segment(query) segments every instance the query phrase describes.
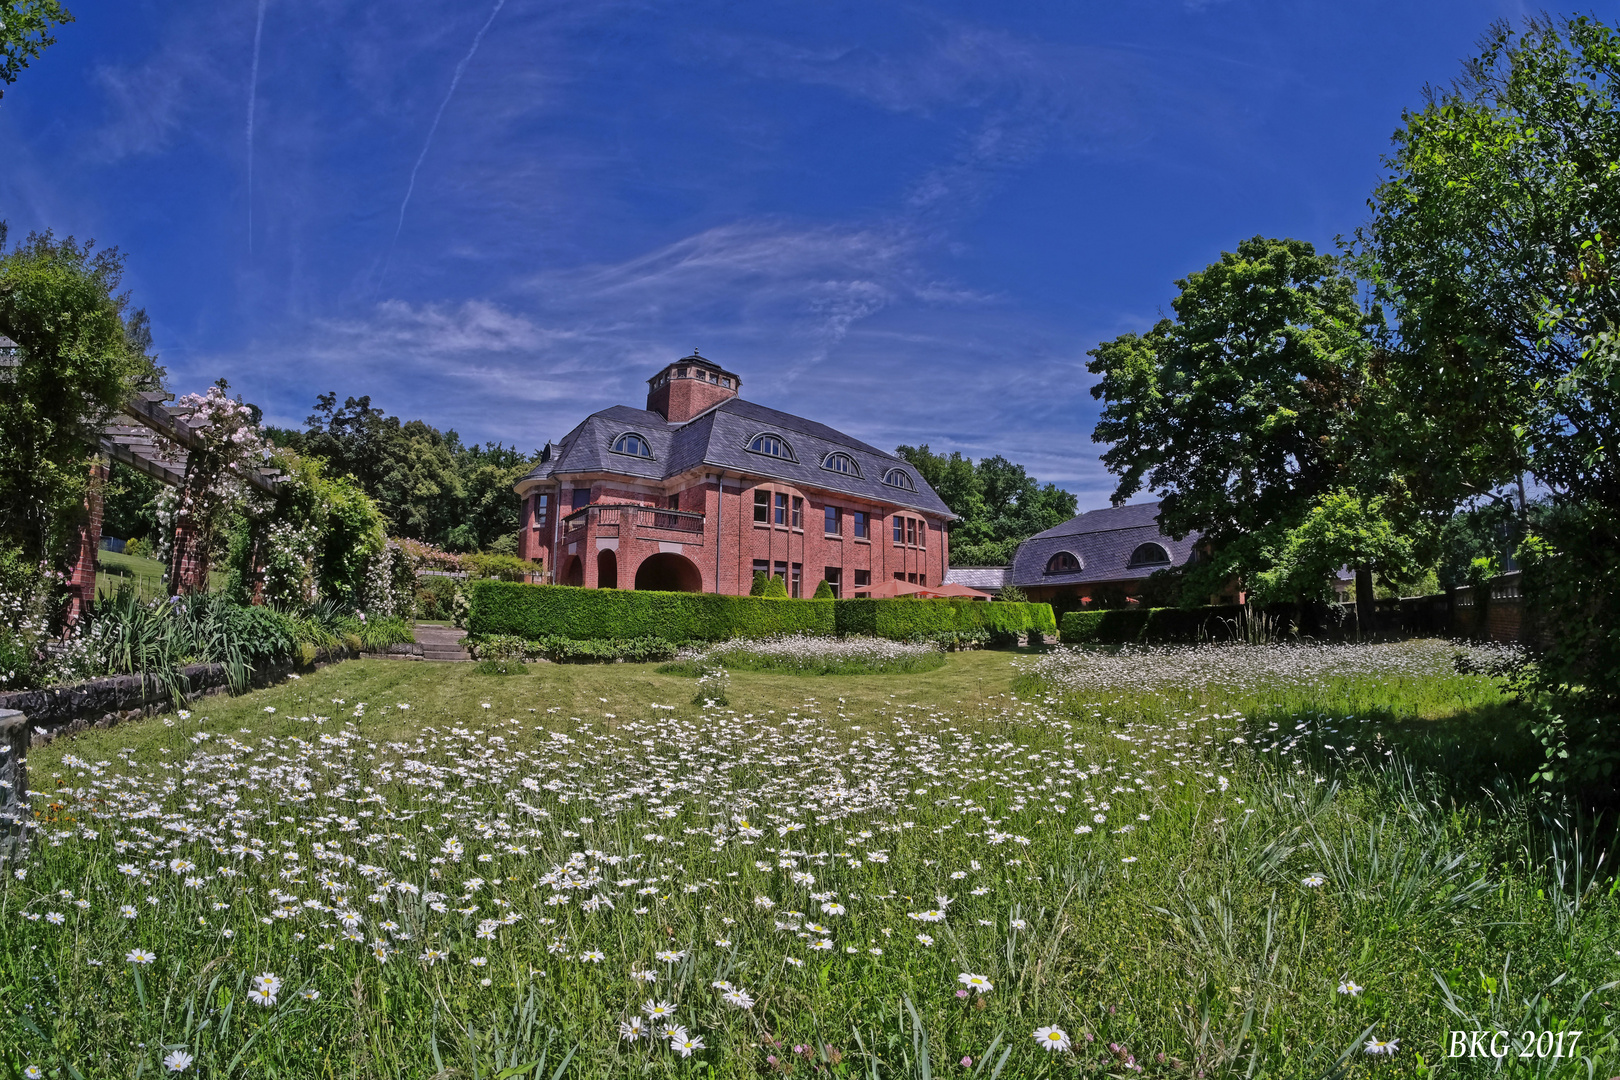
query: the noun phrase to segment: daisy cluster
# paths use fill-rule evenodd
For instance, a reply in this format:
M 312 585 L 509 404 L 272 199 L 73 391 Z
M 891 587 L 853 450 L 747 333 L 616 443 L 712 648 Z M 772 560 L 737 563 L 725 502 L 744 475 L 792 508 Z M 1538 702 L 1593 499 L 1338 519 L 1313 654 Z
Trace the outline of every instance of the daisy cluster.
M 27 859 L 6 881 L 9 947 L 43 970 L 88 964 L 185 984 L 224 964 L 252 976 L 248 1001 L 270 1012 L 307 1002 L 338 1010 L 370 981 L 409 1001 L 458 1002 L 472 1016 L 533 993 L 545 1020 L 601 1056 L 756 1052 L 807 1021 L 847 1032 L 867 1019 L 865 1004 L 899 997 L 957 999 L 969 1020 L 991 1025 L 1007 992 L 1044 953 L 1075 894 L 1051 869 L 1081 860 L 1128 879 L 1173 799 L 1198 803 L 1197 828 L 1215 828 L 1245 812 L 1229 778 L 1254 757 L 1235 716 L 1192 714 L 1158 723 L 1093 724 L 1063 704 L 1065 690 L 1188 661 L 1174 649 L 1100 657 L 1066 652 L 1034 662 L 1050 693 L 996 698 L 968 719 L 894 701 L 875 715 L 806 697 L 797 707 L 748 713 L 713 705 L 697 710 L 649 703 L 643 715 L 570 716 L 541 698 L 520 717 L 488 713 L 398 739 L 374 738 L 361 724 L 384 708 L 336 701 L 330 714 L 277 718 L 279 734 L 223 733 L 183 719 L 169 747 L 96 761 L 65 754 L 49 807 L 31 829 Z M 1061 1016 L 1063 994 L 1044 1003 L 1053 1022 L 1020 1037 L 1065 1054 L 1081 1018 Z M 147 1043 L 169 1046 L 181 1071 L 197 1050 L 155 1030 Z M 1275 676 L 1313 679 L 1317 670 L 1290 659 Z M 1214 669 L 1250 662 L 1246 651 L 1220 649 Z M 1346 664 L 1374 654 L 1345 648 Z

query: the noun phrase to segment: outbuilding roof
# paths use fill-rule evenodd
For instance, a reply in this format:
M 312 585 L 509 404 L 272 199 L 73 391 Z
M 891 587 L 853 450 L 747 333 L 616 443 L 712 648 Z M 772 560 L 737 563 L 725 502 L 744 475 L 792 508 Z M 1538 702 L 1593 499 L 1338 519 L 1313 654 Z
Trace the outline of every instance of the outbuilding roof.
M 592 414 L 550 448 L 550 454 L 518 483 L 547 480 L 573 474 L 607 473 L 660 481 L 700 467 L 723 469 L 909 508 L 954 520 L 954 515 L 913 466 L 904 460 L 819 423 L 733 396 L 684 423 L 669 423 L 657 412 L 618 405 Z M 749 451 L 748 444 L 760 434 L 777 435 L 792 454 L 792 460 Z M 641 435 L 651 453 L 650 458 L 613 452 L 613 443 L 626 432 Z M 841 472 L 821 466 L 835 452 L 849 456 L 858 472 Z M 893 469 L 902 469 L 916 490 L 908 490 L 883 482 Z
M 1193 560 L 1200 534 L 1194 533 L 1178 541 L 1162 532 L 1158 523 L 1159 502 L 1114 507 L 1086 512 L 1024 541 L 1014 554 L 1011 578 L 1018 587 L 1055 586 L 1142 579 L 1157 570 L 1185 565 Z M 1170 557 L 1167 561 L 1133 562 L 1133 557 L 1144 544 L 1159 544 Z M 1078 565 L 1076 569 L 1047 573 L 1047 568 L 1062 551 L 1070 553 Z

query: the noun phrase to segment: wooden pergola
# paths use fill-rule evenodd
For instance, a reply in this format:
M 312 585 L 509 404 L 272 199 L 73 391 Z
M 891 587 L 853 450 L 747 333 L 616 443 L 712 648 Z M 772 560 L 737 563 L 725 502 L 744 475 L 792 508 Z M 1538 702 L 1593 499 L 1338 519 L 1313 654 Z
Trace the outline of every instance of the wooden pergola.
M 96 459 L 91 468 L 95 481 L 106 481 L 110 461 L 117 461 L 167 485 L 179 488 L 185 484 L 189 452 L 203 447 L 204 439 L 197 429 L 168 404 L 174 396 L 160 391 L 143 391 L 128 397 L 119 415 L 104 425 L 95 436 Z M 71 574 L 69 618 L 75 620 L 94 602 L 97 552 L 101 543 L 102 503 L 99 483 L 94 483 L 89 501 L 86 520 L 80 531 Z M 244 469 L 240 476 L 253 489 L 271 497 L 281 494 L 280 481 L 286 475 L 270 465 Z

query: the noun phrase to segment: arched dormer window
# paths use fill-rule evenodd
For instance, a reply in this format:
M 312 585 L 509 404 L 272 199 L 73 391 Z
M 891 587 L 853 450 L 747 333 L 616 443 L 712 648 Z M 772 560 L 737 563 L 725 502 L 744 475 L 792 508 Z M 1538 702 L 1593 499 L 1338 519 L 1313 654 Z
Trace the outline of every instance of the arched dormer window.
M 1074 553 L 1067 551 L 1059 551 L 1050 557 L 1046 565 L 1045 573 L 1052 574 L 1078 572 L 1083 569 L 1083 563 Z
M 649 459 L 653 457 L 649 443 L 645 438 L 637 433 L 629 432 L 617 437 L 611 445 L 612 452 Z
M 1128 564 L 1133 567 L 1153 565 L 1164 565 L 1170 563 L 1171 557 L 1167 549 L 1162 545 L 1155 542 L 1148 542 L 1140 545 L 1133 551 Z
M 887 471 L 882 482 L 889 486 L 912 492 L 916 491 L 915 484 L 909 473 L 902 469 L 894 468 Z
M 754 453 L 796 462 L 796 458 L 787 442 L 778 435 L 770 433 L 760 433 L 748 442 L 747 449 Z
M 847 454 L 839 452 L 829 453 L 823 460 L 821 467 L 827 470 L 860 478 L 861 474 L 856 462 Z

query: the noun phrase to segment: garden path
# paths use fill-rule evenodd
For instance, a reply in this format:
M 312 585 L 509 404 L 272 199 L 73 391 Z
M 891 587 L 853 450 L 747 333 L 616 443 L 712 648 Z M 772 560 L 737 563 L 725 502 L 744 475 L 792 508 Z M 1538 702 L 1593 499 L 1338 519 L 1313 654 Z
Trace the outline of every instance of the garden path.
M 463 643 L 467 631 L 451 626 L 419 623 L 414 626 L 415 639 L 422 647 L 423 659 L 429 661 L 470 661 L 471 657 Z

